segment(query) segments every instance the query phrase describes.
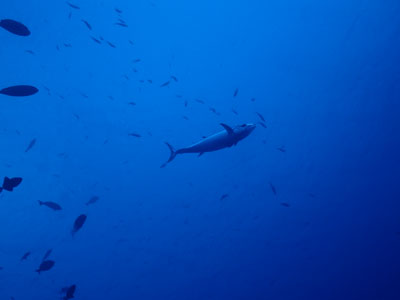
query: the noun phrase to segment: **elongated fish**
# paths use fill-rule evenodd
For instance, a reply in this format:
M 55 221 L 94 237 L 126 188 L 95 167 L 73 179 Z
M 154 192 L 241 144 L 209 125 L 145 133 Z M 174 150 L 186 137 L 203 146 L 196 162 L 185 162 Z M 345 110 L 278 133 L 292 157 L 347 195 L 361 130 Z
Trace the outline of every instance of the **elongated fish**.
M 28 28 L 23 24 L 17 21 L 9 19 L 4 19 L 0 21 L 0 27 L 1 27 L 13 34 L 21 36 L 28 36 L 31 34 Z
M 2 94 L 10 96 L 29 96 L 34 94 L 38 92 L 38 89 L 35 87 L 27 85 L 18 85 L 14 86 L 8 87 L 0 90 L 0 94 Z

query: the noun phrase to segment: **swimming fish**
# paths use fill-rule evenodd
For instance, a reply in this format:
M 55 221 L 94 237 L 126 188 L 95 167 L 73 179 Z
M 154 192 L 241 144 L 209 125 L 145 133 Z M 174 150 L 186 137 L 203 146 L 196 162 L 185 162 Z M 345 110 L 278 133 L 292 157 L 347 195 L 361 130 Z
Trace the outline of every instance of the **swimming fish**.
M 1 27 L 13 34 L 21 36 L 29 36 L 31 33 L 27 27 L 23 24 L 17 21 L 9 19 L 4 19 L 0 21 L 0 27 Z
M 36 271 L 36 273 L 37 271 L 39 275 L 41 273 L 39 272 L 47 271 L 53 268 L 53 267 L 55 263 L 54 261 L 50 260 L 46 260 L 42 262 L 39 267 Z
M 1 90 L 0 89 L 0 94 L 2 94 L 10 96 L 29 96 L 34 94 L 38 92 L 38 89 L 35 87 L 27 85 L 17 85 L 15 86 L 8 87 Z
M 277 195 L 277 191 L 275 187 L 272 183 L 269 183 L 271 189 L 274 195 Z
M 14 188 L 16 188 L 22 182 L 22 178 L 18 177 L 11 178 L 5 177 L 3 183 L 2 187 L 0 187 L 0 193 L 3 189 L 4 190 L 12 192 Z
M 32 148 L 35 144 L 36 142 L 36 138 L 35 138 L 32 140 L 31 141 L 25 151 L 25 153 L 32 149 Z
M 92 27 L 86 20 L 82 19 L 80 20 L 86 25 L 89 30 L 92 30 Z
M 234 92 L 233 97 L 236 97 L 238 93 L 239 89 L 237 87 Z
M 46 201 L 48 202 L 43 202 L 39 200 L 38 201 L 40 206 L 42 206 L 43 205 L 48 207 L 56 211 L 58 210 L 62 210 L 62 207 L 58 204 L 54 202 Z
M 52 252 L 52 249 L 49 249 L 49 251 L 48 249 L 42 259 L 42 261 L 44 261 L 49 257 Z
M 285 151 L 286 153 L 286 150 L 284 146 L 280 146 L 282 147 L 278 147 L 277 150 L 279 150 L 279 151 L 284 153 Z
M 224 194 L 220 197 L 220 201 L 224 200 L 225 199 L 230 195 L 228 194 Z
M 258 122 L 258 124 L 260 124 L 263 128 L 267 128 L 267 125 L 266 124 L 262 122 Z
M 101 41 L 98 39 L 92 36 L 90 36 L 92 40 L 99 44 L 101 44 Z
M 80 8 L 80 7 L 67 1 L 66 0 L 67 5 L 68 5 L 72 8 L 79 10 Z
M 129 133 L 131 134 L 127 134 L 130 136 L 139 138 L 142 136 L 140 134 L 136 133 Z
M 230 147 L 236 145 L 240 141 L 250 135 L 250 134 L 257 126 L 253 124 L 245 124 L 237 126 L 233 128 L 223 123 L 219 124 L 224 128 L 224 130 L 208 137 L 188 147 L 176 150 L 168 143 L 166 143 L 170 151 L 170 156 L 168 160 L 160 167 L 162 168 L 164 167 L 175 158 L 177 154 L 192 153 L 198 153 L 200 156 L 206 152 L 216 151 L 221 149 Z
M 32 252 L 27 252 L 21 257 L 20 261 L 26 260 L 31 253 Z
M 72 232 L 72 236 L 73 235 L 78 231 L 81 229 L 85 222 L 87 218 L 88 217 L 84 214 L 78 216 L 75 221 L 73 227 L 71 234 Z
M 264 122 L 265 122 L 265 117 L 264 119 L 263 115 L 258 112 L 256 112 L 256 113 L 260 119 Z
M 170 81 L 168 81 L 160 85 L 160 87 L 164 87 L 170 84 Z
M 176 77 L 172 75 L 170 76 L 175 82 L 179 82 L 178 81 L 177 77 Z
M 116 48 L 116 46 L 112 43 L 108 41 L 106 41 L 109 46 L 113 48 Z
M 118 22 L 113 24 L 123 27 L 127 27 L 129 26 L 125 23 L 121 22 Z
M 99 197 L 97 196 L 92 196 L 86 204 L 87 205 L 89 205 L 95 203 L 99 200 Z
M 285 207 L 290 207 L 290 204 L 286 203 L 287 202 L 283 202 L 279 204 Z
M 63 288 L 61 291 L 61 292 L 66 294 L 64 298 L 63 296 L 63 300 L 66 300 L 74 298 L 74 294 L 76 289 L 76 285 L 74 285 L 76 284 L 72 285 L 68 287 Z

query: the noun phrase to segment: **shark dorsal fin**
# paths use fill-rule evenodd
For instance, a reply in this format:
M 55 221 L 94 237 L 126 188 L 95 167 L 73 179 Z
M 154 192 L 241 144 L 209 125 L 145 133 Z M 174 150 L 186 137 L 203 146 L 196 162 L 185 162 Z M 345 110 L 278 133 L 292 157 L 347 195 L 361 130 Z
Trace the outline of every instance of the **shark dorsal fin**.
M 234 133 L 232 128 L 229 126 L 223 123 L 220 123 L 221 126 L 226 130 L 228 134 L 232 134 Z

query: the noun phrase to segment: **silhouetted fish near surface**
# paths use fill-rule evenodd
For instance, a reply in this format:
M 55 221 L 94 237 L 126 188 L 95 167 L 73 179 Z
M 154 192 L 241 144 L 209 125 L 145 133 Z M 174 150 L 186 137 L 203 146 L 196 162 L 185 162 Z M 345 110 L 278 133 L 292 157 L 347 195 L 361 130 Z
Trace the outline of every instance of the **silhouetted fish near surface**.
M 267 128 L 267 125 L 266 124 L 262 122 L 258 122 L 258 124 L 260 124 L 263 128 Z
M 229 198 L 229 194 L 224 194 L 220 197 L 220 201 L 221 201 L 227 198 L 228 196 Z
M 74 298 L 74 294 L 76 289 L 76 285 L 74 285 L 76 284 L 72 285 L 68 287 L 63 288 L 61 291 L 61 293 L 65 293 L 65 297 L 64 295 L 63 300 L 68 300 Z
M 290 207 L 290 204 L 286 203 L 287 202 L 283 202 L 279 204 L 285 207 Z
M 41 272 L 50 270 L 51 269 L 52 269 L 55 263 L 54 261 L 50 260 L 46 260 L 42 262 L 39 267 L 36 271 L 37 272 L 40 274 Z
M 123 11 L 117 8 L 113 9 L 119 14 L 123 13 L 121 12 Z
M 92 40 L 99 44 L 103 43 L 98 39 L 92 36 L 90 36 Z
M 42 261 L 44 261 L 49 257 L 52 252 L 52 249 L 49 249 L 49 251 L 48 249 L 42 259 Z
M 176 82 L 178 82 L 178 81 L 177 77 L 171 75 L 170 77 Z
M 32 148 L 35 144 L 36 142 L 36 138 L 35 138 L 32 140 L 31 141 L 25 151 L 25 153 L 32 149 Z
M 87 205 L 93 204 L 97 202 L 99 199 L 99 197 L 97 196 L 92 196 L 86 204 Z
M 137 63 L 141 61 L 141 59 L 136 59 L 131 62 L 136 63 Z
M 31 253 L 32 252 L 27 252 L 21 257 L 20 261 L 26 260 L 29 256 Z
M 164 87 L 169 85 L 170 83 L 170 81 L 168 81 L 160 85 L 160 87 Z
M 15 86 L 8 87 L 1 90 L 0 89 L 0 94 L 2 94 L 10 96 L 30 96 L 37 93 L 38 91 L 39 90 L 35 87 L 27 85 L 17 85 Z
M 92 30 L 92 27 L 86 20 L 82 19 L 81 20 L 86 26 L 89 30 Z
M 232 112 L 236 115 L 238 115 L 238 113 L 235 109 L 231 109 Z
M 113 48 L 116 48 L 116 46 L 110 42 L 108 41 L 106 41 L 109 46 Z
M 31 34 L 28 28 L 23 24 L 17 21 L 9 19 L 4 19 L 0 21 L 0 27 L 1 27 L 13 34 L 21 36 L 28 36 Z
M 239 89 L 237 87 L 234 92 L 233 97 L 236 97 L 238 93 Z
M 128 25 L 126 23 L 118 22 L 113 24 L 123 27 L 128 27 Z
M 62 207 L 58 204 L 54 202 L 49 201 L 43 202 L 39 200 L 38 201 L 40 206 L 42 206 L 43 205 L 48 207 L 56 211 L 58 210 L 62 210 Z
M 170 151 L 170 155 L 169 159 L 165 163 L 161 165 L 161 169 L 164 167 L 175 158 L 177 154 L 192 153 L 198 153 L 200 157 L 203 153 L 215 151 L 234 146 L 240 141 L 247 137 L 257 127 L 253 124 L 245 124 L 237 126 L 233 128 L 225 124 L 221 123 L 221 125 L 224 129 L 224 130 L 208 137 L 188 147 L 179 149 L 180 150 L 175 151 L 173 147 L 168 143 L 166 143 Z
M 5 177 L 3 183 L 2 187 L 0 187 L 0 193 L 3 189 L 4 190 L 12 192 L 14 188 L 15 188 L 22 182 L 22 178 L 18 177 L 11 178 Z
M 278 147 L 277 150 L 279 150 L 279 151 L 284 153 L 285 151 L 286 153 L 286 150 L 284 146 L 280 146 L 282 147 Z
M 205 102 L 203 100 L 199 99 L 194 99 L 195 101 L 201 104 L 205 104 Z
M 277 191 L 275 187 L 272 183 L 269 183 L 271 189 L 274 195 L 277 195 Z
M 72 236 L 73 235 L 78 231 L 81 229 L 85 222 L 87 218 L 88 217 L 84 214 L 83 214 L 79 216 L 78 216 L 74 223 L 73 228 L 71 234 L 72 232 Z
M 25 52 L 31 54 L 31 55 L 35 55 L 34 51 L 30 50 L 25 50 Z
M 265 122 L 265 118 L 263 117 L 264 116 L 259 113 L 257 111 L 256 113 L 260 119 L 264 122 Z
M 79 10 L 80 8 L 80 7 L 67 1 L 66 0 L 67 5 L 68 5 L 72 8 Z
M 129 133 L 131 134 L 127 134 L 130 136 L 139 138 L 142 136 L 140 134 L 136 133 Z

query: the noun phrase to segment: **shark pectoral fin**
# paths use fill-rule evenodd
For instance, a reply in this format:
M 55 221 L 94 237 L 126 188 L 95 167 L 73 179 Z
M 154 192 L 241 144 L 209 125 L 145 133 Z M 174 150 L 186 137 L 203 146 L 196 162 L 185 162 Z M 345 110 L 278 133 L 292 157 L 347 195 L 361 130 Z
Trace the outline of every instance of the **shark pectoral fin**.
M 232 134 L 234 133 L 232 128 L 229 126 L 223 123 L 220 123 L 221 126 L 226 130 L 228 134 Z
M 200 152 L 198 156 L 199 157 L 203 155 L 204 153 L 205 152 Z

